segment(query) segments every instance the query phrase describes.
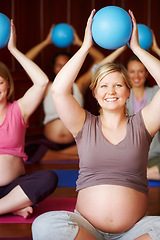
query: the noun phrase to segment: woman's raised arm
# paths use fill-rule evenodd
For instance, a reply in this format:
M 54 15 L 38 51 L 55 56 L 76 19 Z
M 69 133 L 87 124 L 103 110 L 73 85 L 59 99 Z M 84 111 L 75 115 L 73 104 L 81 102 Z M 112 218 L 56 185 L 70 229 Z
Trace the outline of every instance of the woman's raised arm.
M 47 85 L 49 81 L 47 76 L 46 75 L 34 62 L 29 59 L 21 52 L 17 49 L 16 44 L 16 36 L 15 27 L 13 23 L 13 20 L 11 20 L 11 31 L 10 38 L 8 44 L 8 48 L 11 53 L 17 60 L 22 66 L 26 72 L 29 76 L 33 83 L 32 87 L 29 89 L 27 91 L 21 99 L 18 100 L 25 123 L 26 122 L 30 116 L 35 110 L 38 106 L 43 98 Z
M 93 10 L 88 20 L 85 32 L 84 40 L 82 45 L 80 48 L 74 55 L 65 65 L 57 75 L 52 85 L 52 92 L 54 103 L 56 107 L 57 112 L 59 116 L 71 133 L 72 133 L 74 137 L 79 131 L 83 125 L 85 118 L 85 113 L 84 111 L 77 102 L 73 96 L 72 93 L 71 89 L 74 82 L 80 70 L 89 51 L 93 44 L 91 29 L 92 20 L 95 13 L 95 10 Z
M 130 11 L 129 11 L 133 24 L 133 29 L 131 38 L 130 42 L 130 46 L 135 55 L 136 55 L 145 66 L 150 73 L 153 77 L 159 86 L 160 86 L 160 61 L 149 53 L 149 52 L 141 48 L 139 44 L 138 37 L 138 31 L 136 21 L 134 16 L 132 12 Z M 146 127 L 152 138 L 155 134 L 160 128 L 160 89 L 155 95 L 151 102 L 142 109 L 142 114 L 144 121 Z

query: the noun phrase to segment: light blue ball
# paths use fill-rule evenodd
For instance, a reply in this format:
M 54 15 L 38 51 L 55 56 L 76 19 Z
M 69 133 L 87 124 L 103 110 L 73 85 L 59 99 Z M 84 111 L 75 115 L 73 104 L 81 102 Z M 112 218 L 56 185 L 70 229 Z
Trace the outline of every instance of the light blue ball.
M 53 28 L 51 37 L 53 44 L 60 48 L 64 48 L 70 46 L 72 43 L 74 39 L 74 34 L 73 30 L 71 26 L 65 23 L 62 23 L 58 24 Z
M 139 43 L 142 48 L 146 50 L 148 50 L 151 46 L 153 41 L 153 37 L 152 32 L 149 27 L 143 24 L 137 24 L 138 32 Z
M 1 13 L 0 14 L 0 48 L 4 48 L 8 43 L 10 36 L 10 19 L 5 15 Z
M 101 9 L 94 15 L 92 23 L 92 28 L 91 26 L 93 40 L 100 46 L 103 48 L 108 49 L 116 49 L 121 47 L 125 45 L 129 40 L 131 36 L 132 30 L 132 21 L 130 15 L 123 9 L 119 7 L 115 6 L 108 6 Z

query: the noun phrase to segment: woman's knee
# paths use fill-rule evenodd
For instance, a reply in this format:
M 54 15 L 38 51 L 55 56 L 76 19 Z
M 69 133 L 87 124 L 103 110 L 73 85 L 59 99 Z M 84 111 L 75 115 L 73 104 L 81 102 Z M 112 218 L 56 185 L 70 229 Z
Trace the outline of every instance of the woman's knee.
M 32 225 L 32 232 L 33 240 L 43 240 L 45 239 L 50 240 L 57 239 L 55 240 L 60 240 L 75 239 L 79 229 L 78 225 L 72 220 L 69 214 L 69 212 L 63 211 L 51 211 L 53 212 L 48 212 L 41 215 L 35 219 Z
M 57 186 L 58 182 L 58 177 L 56 173 L 52 170 L 43 170 L 43 178 L 40 180 L 42 181 L 41 186 L 44 184 L 45 189 L 46 187 L 51 188 L 54 190 Z
M 43 170 L 39 173 L 38 178 L 38 184 L 34 193 L 35 195 L 34 203 L 36 203 L 40 202 L 53 193 L 57 186 L 58 182 L 58 178 L 56 173 L 51 170 Z

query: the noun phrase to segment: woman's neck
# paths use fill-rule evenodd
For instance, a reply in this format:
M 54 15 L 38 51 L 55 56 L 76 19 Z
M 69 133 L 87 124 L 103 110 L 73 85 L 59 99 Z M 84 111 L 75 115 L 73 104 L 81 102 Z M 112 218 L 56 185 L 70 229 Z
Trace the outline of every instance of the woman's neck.
M 139 88 L 133 87 L 132 90 L 135 97 L 138 101 L 142 101 L 143 98 L 145 93 L 145 87 L 137 87 Z
M 126 121 L 127 116 L 123 113 L 125 112 L 123 111 L 119 113 L 115 112 L 111 113 L 113 112 L 107 112 L 107 114 L 104 110 L 100 116 L 101 121 L 102 125 L 108 127 L 106 128 L 114 129 L 118 128 L 122 125 L 120 124 L 124 124 Z

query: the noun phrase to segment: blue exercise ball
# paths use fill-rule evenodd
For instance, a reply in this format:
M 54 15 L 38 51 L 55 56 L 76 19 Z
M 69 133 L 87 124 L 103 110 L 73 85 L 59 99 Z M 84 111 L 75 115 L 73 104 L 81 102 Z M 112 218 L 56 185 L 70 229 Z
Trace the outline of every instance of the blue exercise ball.
M 70 46 L 72 43 L 74 39 L 74 33 L 72 28 L 69 24 L 63 23 L 59 23 L 61 24 L 58 24 L 53 28 L 51 37 L 53 44 L 60 48 L 64 48 Z
M 152 32 L 149 27 L 143 24 L 137 24 L 138 32 L 138 37 L 140 46 L 144 49 L 147 50 L 151 47 L 153 41 L 153 37 Z
M 121 47 L 125 45 L 129 40 L 131 36 L 132 30 L 132 21 L 130 15 L 123 9 L 119 7 L 115 6 L 108 6 L 101 9 L 94 15 L 91 28 L 93 40 L 100 46 L 103 48 L 108 49 L 116 49 Z
M 8 43 L 10 36 L 10 19 L 5 15 L 1 13 L 0 14 L 0 48 L 4 48 Z

